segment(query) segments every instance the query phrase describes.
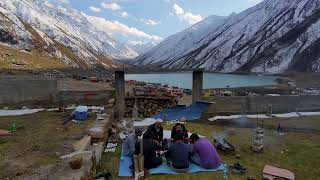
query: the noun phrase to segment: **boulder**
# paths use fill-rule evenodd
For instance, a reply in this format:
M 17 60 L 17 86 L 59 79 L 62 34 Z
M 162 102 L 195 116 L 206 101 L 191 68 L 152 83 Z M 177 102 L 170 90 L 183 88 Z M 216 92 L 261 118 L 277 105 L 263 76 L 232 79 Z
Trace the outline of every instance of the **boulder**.
M 55 180 L 57 179 L 62 180 L 71 180 L 69 179 L 78 180 L 91 180 L 95 171 L 96 163 L 95 155 L 93 151 L 78 151 L 61 157 L 60 158 L 64 160 L 61 162 L 56 170 L 48 175 L 49 176 L 44 179 Z M 73 169 L 71 166 L 71 162 L 76 162 L 77 159 L 82 159 L 82 166 L 78 169 Z M 76 164 L 74 165 L 80 165 L 78 164 L 74 163 Z
M 83 163 L 83 159 L 81 158 L 77 158 L 79 159 L 75 159 L 69 162 L 70 167 L 73 169 L 80 169 L 81 168 Z

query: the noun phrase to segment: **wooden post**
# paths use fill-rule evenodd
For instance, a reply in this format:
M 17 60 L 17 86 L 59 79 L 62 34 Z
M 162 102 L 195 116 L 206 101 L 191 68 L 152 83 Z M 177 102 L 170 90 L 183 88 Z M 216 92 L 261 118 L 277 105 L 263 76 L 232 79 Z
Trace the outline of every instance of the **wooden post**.
M 115 98 L 116 102 L 115 107 L 116 108 L 115 111 L 116 118 L 117 120 L 121 120 L 124 116 L 125 112 L 125 86 L 124 71 L 115 71 Z
M 140 141 L 140 153 L 138 157 L 139 157 L 139 166 L 140 178 L 141 180 L 144 179 L 144 162 L 143 147 L 143 138 L 141 138 Z
M 134 173 L 135 171 L 134 175 L 134 179 L 137 180 L 139 179 L 139 165 L 138 156 L 136 155 L 132 156 L 134 157 Z
M 200 101 L 202 96 L 203 80 L 203 71 L 201 70 L 194 70 L 193 72 L 193 76 L 192 93 L 192 102 Z

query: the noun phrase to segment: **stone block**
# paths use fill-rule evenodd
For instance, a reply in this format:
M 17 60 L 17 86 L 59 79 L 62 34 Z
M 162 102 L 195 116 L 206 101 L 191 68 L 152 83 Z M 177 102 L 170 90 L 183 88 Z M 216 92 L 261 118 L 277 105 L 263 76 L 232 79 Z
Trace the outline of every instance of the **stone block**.
M 106 127 L 93 126 L 89 128 L 88 131 L 88 135 L 92 137 L 90 138 L 96 139 L 100 139 L 105 138 L 107 130 L 106 131 Z
M 96 144 L 93 146 L 95 154 L 97 164 L 99 163 L 104 149 L 104 142 L 98 142 L 100 143 Z
M 90 148 L 91 140 L 91 136 L 84 136 L 82 139 L 74 143 L 73 146 L 74 151 L 83 151 L 88 150 L 89 146 Z

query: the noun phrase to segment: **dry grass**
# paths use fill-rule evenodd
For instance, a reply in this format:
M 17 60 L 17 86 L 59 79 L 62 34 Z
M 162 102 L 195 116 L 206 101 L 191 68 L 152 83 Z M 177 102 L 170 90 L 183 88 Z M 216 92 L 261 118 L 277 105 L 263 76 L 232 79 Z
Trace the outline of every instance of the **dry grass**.
M 18 49 L 11 48 L 0 44 L 0 69 L 18 69 L 23 70 L 44 69 L 62 69 L 68 67 L 59 60 L 54 58 L 50 58 L 45 56 L 41 56 L 34 52 L 35 53 L 30 53 L 18 50 Z M 14 67 L 9 64 L 13 61 L 16 63 L 23 64 L 23 65 L 15 67 Z M 10 54 L 13 56 L 8 56 L 5 54 Z
M 36 113 L 36 114 L 14 117 L 0 117 L 0 129 L 8 129 L 11 122 L 17 122 L 18 130 L 13 136 L 7 137 L 0 137 L 0 179 L 13 178 L 17 175 L 22 176 L 41 174 L 41 169 L 50 166 L 55 165 L 59 157 L 65 154 L 72 152 L 72 143 L 81 137 L 85 133 L 85 129 L 90 122 L 92 122 L 93 118 L 78 125 L 75 125 L 70 123 L 66 126 L 62 125 L 64 118 L 69 113 L 45 112 Z

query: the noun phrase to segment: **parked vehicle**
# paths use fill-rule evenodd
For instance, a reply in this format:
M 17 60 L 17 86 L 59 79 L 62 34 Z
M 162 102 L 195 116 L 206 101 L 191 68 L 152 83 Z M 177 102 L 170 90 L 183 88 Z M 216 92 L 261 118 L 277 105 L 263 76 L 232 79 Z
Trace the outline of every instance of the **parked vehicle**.
M 96 77 L 91 77 L 88 79 L 92 82 L 99 82 L 99 79 Z

